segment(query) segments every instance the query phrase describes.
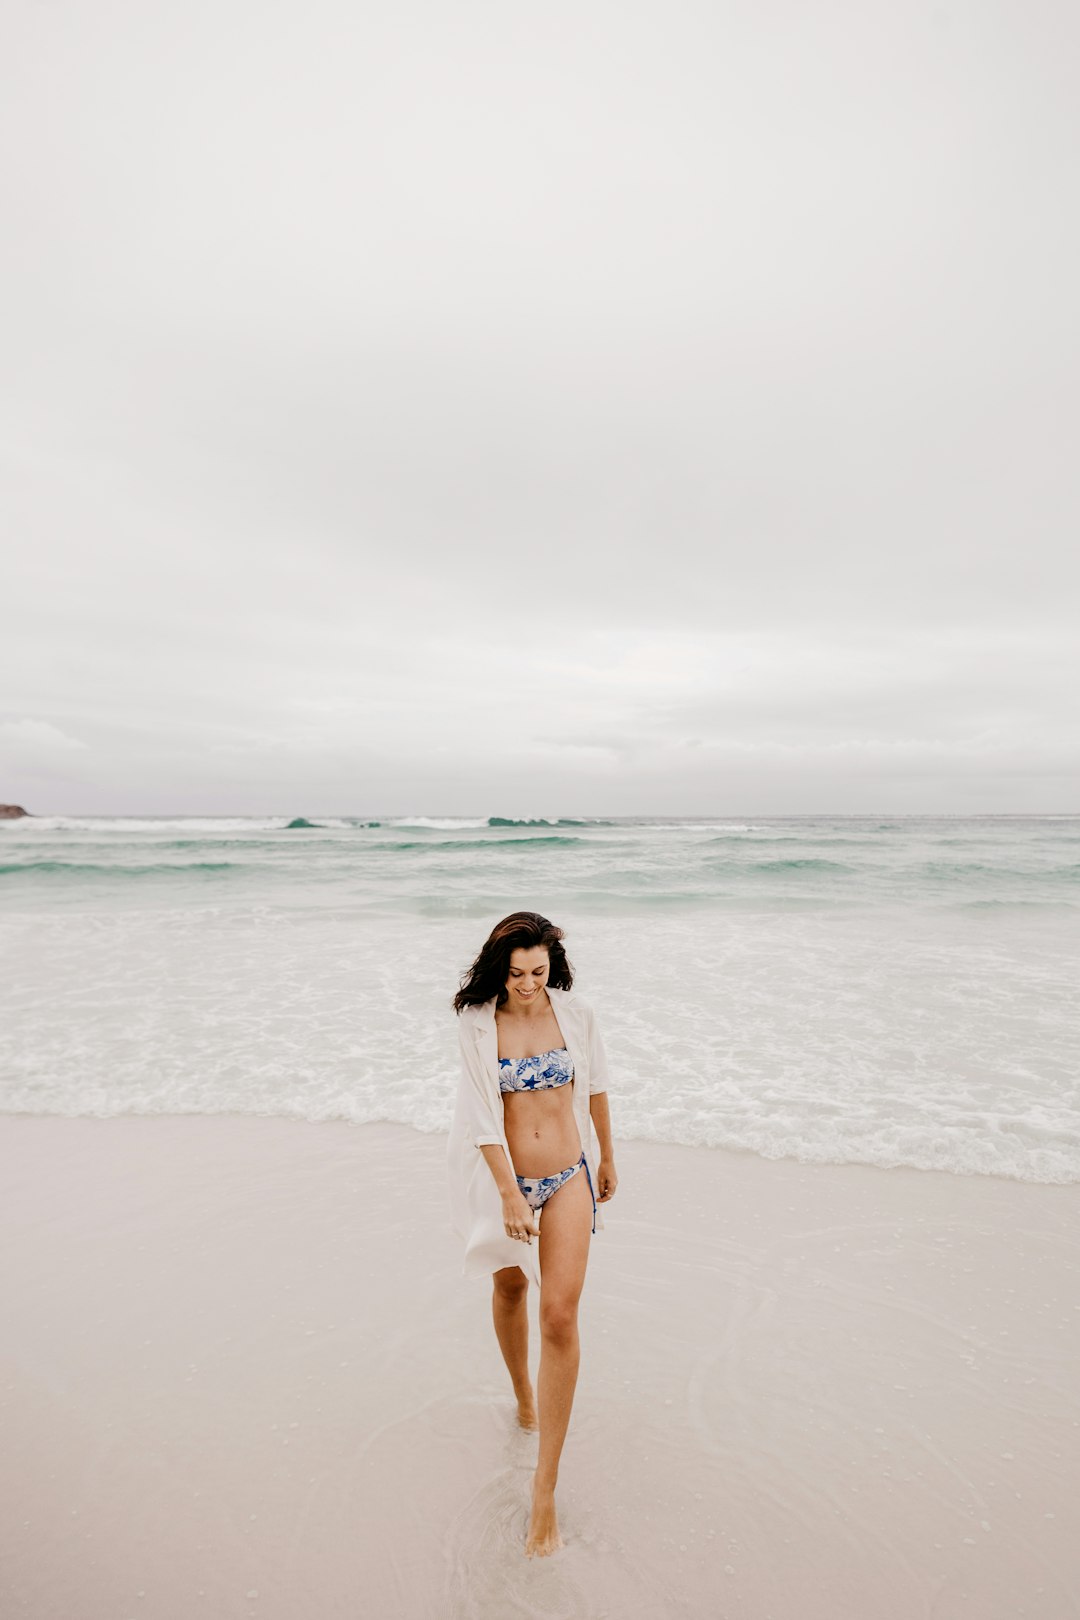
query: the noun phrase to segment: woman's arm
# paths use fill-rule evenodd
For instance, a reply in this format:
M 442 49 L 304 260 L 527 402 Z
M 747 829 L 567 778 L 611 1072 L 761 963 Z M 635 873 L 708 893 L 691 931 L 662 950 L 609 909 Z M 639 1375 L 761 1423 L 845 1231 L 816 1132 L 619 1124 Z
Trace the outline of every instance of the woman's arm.
M 590 1112 L 600 1151 L 597 1173 L 597 1202 L 609 1201 L 617 1188 L 618 1178 L 614 1160 L 613 1143 L 608 1095 L 609 1076 L 606 1052 L 594 1012 L 590 1008 L 588 1022 L 589 1081 L 590 1089 Z
M 520 1190 L 507 1152 L 501 1144 L 483 1144 L 480 1149 L 494 1178 L 501 1197 L 504 1228 L 508 1236 L 531 1244 L 532 1238 L 539 1235 L 539 1220 Z
M 600 1155 L 597 1167 L 597 1186 L 596 1193 L 597 1203 L 609 1201 L 613 1197 L 618 1185 L 618 1177 L 614 1157 L 608 1098 L 606 1092 L 600 1092 L 590 1097 L 590 1111 L 600 1148 Z
M 499 1192 L 505 1198 L 514 1195 L 521 1196 L 514 1171 L 505 1149 L 501 1144 L 483 1144 L 480 1149 L 495 1181 Z
M 607 1092 L 601 1092 L 590 1096 L 590 1112 L 599 1145 L 601 1160 L 613 1160 L 613 1146 L 609 1102 Z
M 492 1112 L 490 1086 L 476 1048 L 475 1038 L 471 1027 L 461 1024 L 458 1029 L 461 1054 L 461 1075 L 459 1083 L 459 1099 L 469 1137 L 482 1154 L 495 1182 L 502 1201 L 504 1226 L 508 1235 L 531 1243 L 532 1236 L 538 1235 L 539 1227 L 535 1217 L 519 1188 L 508 1152 L 503 1143 L 503 1134 Z

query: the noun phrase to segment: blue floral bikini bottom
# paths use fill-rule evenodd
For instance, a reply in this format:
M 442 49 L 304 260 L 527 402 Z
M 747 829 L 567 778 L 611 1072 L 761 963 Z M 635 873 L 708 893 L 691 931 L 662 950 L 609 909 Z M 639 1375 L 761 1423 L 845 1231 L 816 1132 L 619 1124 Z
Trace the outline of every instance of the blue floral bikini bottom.
M 593 1204 L 592 1232 L 595 1234 L 596 1200 L 584 1152 L 577 1163 L 555 1174 L 543 1177 L 535 1178 L 516 1176 L 517 1183 L 527 1202 L 534 1211 L 541 1209 L 554 1192 L 577 1173 L 580 1169 L 584 1168 Z

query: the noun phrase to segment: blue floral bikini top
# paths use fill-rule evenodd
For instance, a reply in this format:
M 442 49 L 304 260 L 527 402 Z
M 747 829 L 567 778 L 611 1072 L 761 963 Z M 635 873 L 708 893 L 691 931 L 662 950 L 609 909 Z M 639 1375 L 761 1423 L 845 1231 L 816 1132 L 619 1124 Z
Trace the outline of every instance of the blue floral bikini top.
M 564 1085 L 573 1079 L 573 1063 L 570 1053 L 564 1046 L 541 1054 L 517 1059 L 499 1059 L 500 1073 L 499 1092 L 544 1089 Z

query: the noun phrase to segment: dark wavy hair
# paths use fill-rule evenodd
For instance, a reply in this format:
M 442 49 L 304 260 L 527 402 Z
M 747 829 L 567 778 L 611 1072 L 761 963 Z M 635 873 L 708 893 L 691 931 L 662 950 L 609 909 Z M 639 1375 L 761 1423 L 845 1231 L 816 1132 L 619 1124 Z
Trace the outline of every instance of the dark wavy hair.
M 517 911 L 503 918 L 494 928 L 467 973 L 462 977 L 461 986 L 453 999 L 454 1010 L 459 1015 L 466 1006 L 483 1004 L 495 996 L 500 1007 L 507 999 L 506 983 L 509 975 L 510 957 L 515 949 L 542 946 L 548 950 L 550 964 L 547 985 L 568 991 L 573 985 L 573 970 L 563 946 L 564 931 L 542 915 L 529 911 Z

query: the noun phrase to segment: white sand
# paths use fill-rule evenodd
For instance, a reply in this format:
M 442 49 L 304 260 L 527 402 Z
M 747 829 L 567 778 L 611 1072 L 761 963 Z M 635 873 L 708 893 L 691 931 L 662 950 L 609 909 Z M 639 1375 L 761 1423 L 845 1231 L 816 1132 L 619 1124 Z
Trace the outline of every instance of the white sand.
M 565 1549 L 544 1561 L 522 1556 L 535 1437 L 521 1434 L 490 1321 L 490 1285 L 460 1278 L 458 1240 L 445 1228 L 444 1139 L 393 1126 L 318 1125 L 231 1116 L 89 1120 L 0 1116 L 3 1335 L 2 1604 L 4 1620 L 211 1620 L 556 1616 L 577 1620 L 731 1616 L 743 1620 L 986 1620 L 1080 1616 L 1080 1356 L 1080 1189 L 857 1167 L 823 1167 L 636 1142 L 618 1144 L 621 1188 L 594 1243 L 582 1307 L 582 1367 L 557 1495 Z M 540 1353 L 532 1291 L 533 1371 Z

